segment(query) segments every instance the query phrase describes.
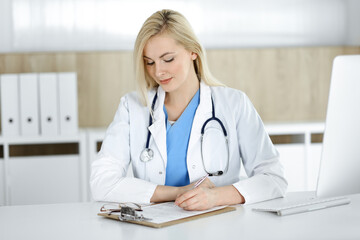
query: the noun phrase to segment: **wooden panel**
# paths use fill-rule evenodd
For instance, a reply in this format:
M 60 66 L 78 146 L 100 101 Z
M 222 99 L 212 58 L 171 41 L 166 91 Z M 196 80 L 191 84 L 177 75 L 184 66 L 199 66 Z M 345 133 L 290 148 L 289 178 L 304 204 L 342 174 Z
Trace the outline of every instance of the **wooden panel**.
M 233 49 L 212 49 L 207 51 L 210 69 L 217 78 L 229 86 L 243 90 L 251 99 L 263 120 L 267 122 L 310 121 L 324 121 L 325 118 L 331 71 L 333 58 L 338 55 L 349 54 L 360 54 L 360 47 L 311 47 L 307 48 Z M 0 54 L 0 73 L 45 72 L 76 71 L 78 75 L 78 81 L 79 127 L 100 127 L 107 126 L 112 120 L 120 99 L 126 92 L 135 90 L 132 52 L 67 52 L 65 53 L 34 53 Z
M 36 144 L 14 145 L 10 145 L 9 148 L 9 156 L 11 157 L 28 156 L 38 156 L 51 155 L 49 156 L 58 155 L 66 155 L 71 154 L 69 155 L 79 154 L 79 144 L 77 143 L 58 143 L 54 144 Z
M 293 121 L 325 121 L 332 62 L 335 56 L 345 54 L 360 54 L 360 47 L 315 47 L 313 48 L 294 48 L 260 49 L 218 50 L 213 50 L 208 52 L 209 63 L 213 73 L 217 78 L 229 86 L 240 89 L 247 93 L 264 121 L 270 122 Z
M 0 54 L 0 73 L 11 73 L 34 72 L 48 72 L 75 71 L 77 70 L 76 61 L 76 54 L 74 53 L 26 53 L 24 54 Z
M 127 92 L 135 89 L 134 72 L 133 67 L 132 52 L 126 52 L 118 53 L 110 52 L 105 53 L 79 53 L 77 61 L 78 65 L 79 97 L 79 119 L 81 126 L 107 126 L 113 118 L 121 97 Z

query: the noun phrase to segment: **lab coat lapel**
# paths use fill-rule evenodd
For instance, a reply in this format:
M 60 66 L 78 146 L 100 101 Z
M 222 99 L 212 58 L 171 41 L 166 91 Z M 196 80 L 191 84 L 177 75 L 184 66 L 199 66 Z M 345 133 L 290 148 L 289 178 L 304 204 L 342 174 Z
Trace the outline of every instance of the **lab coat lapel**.
M 151 133 L 151 135 L 157 147 L 164 162 L 164 165 L 166 169 L 167 159 L 166 138 L 165 116 L 164 112 L 163 111 L 163 107 L 165 95 L 165 91 L 159 86 L 157 91 L 158 97 L 154 109 L 154 121 L 152 125 L 148 127 L 148 128 Z
M 209 86 L 202 82 L 200 84 L 200 102 L 197 109 L 194 117 L 193 124 L 191 131 L 190 140 L 189 139 L 188 153 L 190 153 L 194 152 L 193 148 L 200 139 L 201 133 L 201 129 L 206 120 L 212 116 L 211 92 L 211 90 Z

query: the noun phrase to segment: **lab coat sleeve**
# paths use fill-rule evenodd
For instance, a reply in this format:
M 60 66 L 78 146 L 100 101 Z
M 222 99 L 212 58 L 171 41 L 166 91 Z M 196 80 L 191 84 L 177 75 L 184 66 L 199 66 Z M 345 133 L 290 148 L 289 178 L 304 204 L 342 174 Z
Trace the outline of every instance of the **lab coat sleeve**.
M 284 177 L 282 165 L 279 160 L 279 155 L 271 141 L 265 129 L 261 119 L 254 107 L 246 95 L 243 94 L 240 108 L 241 108 L 237 122 L 237 132 L 239 143 L 240 152 L 245 170 L 249 178 L 240 181 L 232 185 L 243 195 L 246 204 L 258 202 L 280 197 L 284 196 L 287 186 L 287 182 Z
M 95 201 L 124 202 L 149 203 L 157 185 L 137 178 L 130 178 L 125 176 L 131 160 L 130 155 L 130 127 L 128 103 L 127 96 L 124 96 L 121 100 L 113 121 L 108 128 L 100 151 L 96 160 L 92 163 L 90 181 L 91 191 Z

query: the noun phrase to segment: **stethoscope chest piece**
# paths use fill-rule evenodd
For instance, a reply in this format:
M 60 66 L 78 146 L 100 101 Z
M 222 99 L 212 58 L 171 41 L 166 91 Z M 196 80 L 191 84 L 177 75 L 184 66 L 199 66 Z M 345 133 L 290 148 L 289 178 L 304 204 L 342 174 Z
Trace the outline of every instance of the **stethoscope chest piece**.
M 154 154 L 153 150 L 149 148 L 144 148 L 146 149 L 143 149 L 140 156 L 140 160 L 143 162 L 147 162 L 153 159 L 154 155 Z

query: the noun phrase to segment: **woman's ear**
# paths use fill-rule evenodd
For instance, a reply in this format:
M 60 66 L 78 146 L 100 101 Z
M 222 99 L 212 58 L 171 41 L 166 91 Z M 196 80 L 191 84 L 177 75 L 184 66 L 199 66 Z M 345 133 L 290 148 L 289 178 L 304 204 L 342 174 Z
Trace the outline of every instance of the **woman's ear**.
M 192 60 L 195 60 L 196 59 L 198 55 L 196 53 L 192 52 L 191 55 Z

